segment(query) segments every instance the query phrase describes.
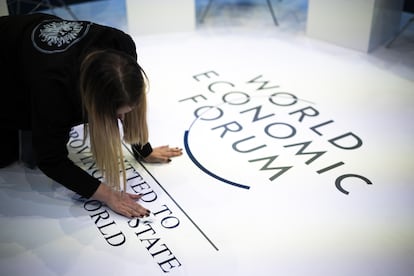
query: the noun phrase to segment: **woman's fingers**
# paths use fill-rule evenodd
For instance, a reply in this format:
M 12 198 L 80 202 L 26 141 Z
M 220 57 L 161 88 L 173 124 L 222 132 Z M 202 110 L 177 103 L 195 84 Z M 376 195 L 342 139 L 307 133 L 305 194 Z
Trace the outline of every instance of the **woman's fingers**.
M 129 218 L 136 217 L 141 217 L 139 218 L 145 217 L 150 215 L 150 211 L 139 204 L 140 203 L 135 202 L 143 196 L 140 194 L 132 194 L 121 192 L 117 192 L 113 191 L 112 193 L 113 195 L 107 204 L 112 210 L 120 214 Z
M 136 208 L 132 207 L 127 207 L 125 211 L 125 216 L 129 217 L 130 218 L 137 217 L 141 218 L 149 216 L 149 210 L 140 210 Z
M 135 206 L 128 205 L 124 205 L 124 206 L 120 208 L 119 213 L 129 218 L 138 217 L 140 218 L 147 217 L 150 215 L 150 211 L 136 203 L 135 202 Z
M 167 163 L 171 161 L 170 157 L 174 157 L 182 155 L 182 149 L 177 147 L 169 147 L 167 144 L 163 146 L 153 148 L 153 150 L 151 154 L 144 159 L 146 162 L 153 163 Z
M 142 196 L 142 194 L 137 194 L 123 193 L 128 196 L 133 200 L 139 200 Z
M 174 157 L 182 155 L 182 149 L 177 147 L 173 148 L 169 148 L 168 150 L 168 154 L 170 157 Z
M 126 206 L 127 209 L 129 209 L 129 212 L 132 216 L 137 217 L 144 217 L 149 216 L 150 212 L 150 211 L 139 204 L 135 201 L 142 197 L 142 194 L 137 194 L 123 193 L 124 198 L 124 202 Z

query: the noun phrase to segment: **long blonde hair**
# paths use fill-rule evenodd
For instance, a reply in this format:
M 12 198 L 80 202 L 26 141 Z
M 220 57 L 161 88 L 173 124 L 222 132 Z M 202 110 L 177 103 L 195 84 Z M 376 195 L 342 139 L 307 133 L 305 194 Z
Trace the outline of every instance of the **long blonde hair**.
M 120 171 L 122 175 L 124 192 L 126 188 L 126 176 L 120 131 L 118 123 L 117 110 L 124 105 L 134 108 L 125 115 L 123 122 L 123 139 L 130 144 L 139 144 L 143 145 L 148 142 L 147 109 L 146 94 L 148 79 L 144 71 L 133 57 L 121 52 L 113 50 L 98 50 L 87 55 L 82 62 L 80 70 L 80 89 L 84 112 L 88 122 L 85 126 L 85 136 L 89 131 L 91 151 L 95 159 L 97 167 L 101 170 L 108 185 L 116 190 L 121 190 Z

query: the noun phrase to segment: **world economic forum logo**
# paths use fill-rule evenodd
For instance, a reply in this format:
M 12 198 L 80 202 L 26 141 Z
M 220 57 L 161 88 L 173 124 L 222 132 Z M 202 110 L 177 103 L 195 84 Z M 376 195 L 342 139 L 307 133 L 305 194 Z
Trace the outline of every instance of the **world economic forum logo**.
M 201 92 L 179 100 L 180 103 L 192 106 L 194 119 L 184 134 L 184 145 L 188 156 L 197 167 L 206 174 L 222 182 L 238 188 L 249 189 L 253 184 L 263 179 L 271 182 L 293 173 L 300 175 L 303 170 L 311 171 L 316 176 L 329 173 L 337 190 L 344 194 L 349 194 L 349 189 L 344 188 L 344 180 L 351 179 L 366 184 L 372 184 L 371 180 L 364 176 L 360 172 L 346 171 L 347 161 L 341 158 L 344 153 L 357 152 L 364 144 L 362 139 L 350 129 L 338 126 L 334 119 L 325 117 L 314 102 L 304 99 L 276 84 L 264 79 L 262 75 L 257 75 L 241 83 L 221 79 L 220 75 L 214 70 L 192 76 L 194 80 L 201 85 Z

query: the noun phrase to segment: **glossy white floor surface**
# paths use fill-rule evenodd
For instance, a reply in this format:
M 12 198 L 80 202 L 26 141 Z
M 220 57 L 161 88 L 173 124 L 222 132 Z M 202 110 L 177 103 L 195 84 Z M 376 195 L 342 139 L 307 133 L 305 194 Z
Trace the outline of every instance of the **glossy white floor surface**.
M 139 62 L 145 69 L 151 82 L 151 89 L 148 95 L 150 139 L 153 146 L 168 144 L 184 147 L 184 154 L 167 165 L 153 165 L 135 162 L 127 153 L 129 192 L 145 194 L 141 203 L 154 213 L 150 220 L 129 220 L 111 212 L 97 202 L 83 199 L 48 179 L 39 170 L 29 170 L 18 164 L 0 171 L 0 275 L 208 275 L 387 275 L 410 276 L 414 270 L 414 146 L 414 44 L 411 27 L 388 49 L 382 46 L 367 55 L 306 37 L 306 1 L 275 1 L 275 12 L 281 26 L 275 27 L 264 1 L 251 1 L 238 6 L 234 1 L 215 2 L 205 20 L 194 32 L 145 35 L 131 34 L 136 42 Z M 71 7 L 82 20 L 90 20 L 127 30 L 124 5 L 116 1 L 98 1 Z M 83 162 L 86 152 L 79 153 L 80 143 L 75 137 L 69 145 L 73 160 L 87 169 L 90 165 Z M 205 3 L 196 4 L 199 15 Z

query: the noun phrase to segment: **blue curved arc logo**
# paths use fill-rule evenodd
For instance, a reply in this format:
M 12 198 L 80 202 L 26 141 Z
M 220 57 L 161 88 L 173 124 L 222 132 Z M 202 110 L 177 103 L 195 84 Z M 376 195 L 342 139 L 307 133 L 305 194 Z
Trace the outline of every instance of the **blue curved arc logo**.
M 187 129 L 184 134 L 184 146 L 187 153 L 189 157 L 196 166 L 205 173 L 210 176 L 218 180 L 230 185 L 240 188 L 246 189 L 250 189 L 250 186 L 245 185 L 233 182 L 229 180 L 223 178 L 217 175 L 210 171 L 206 168 L 199 162 L 198 161 L 192 153 L 189 146 L 188 139 L 189 132 Z

